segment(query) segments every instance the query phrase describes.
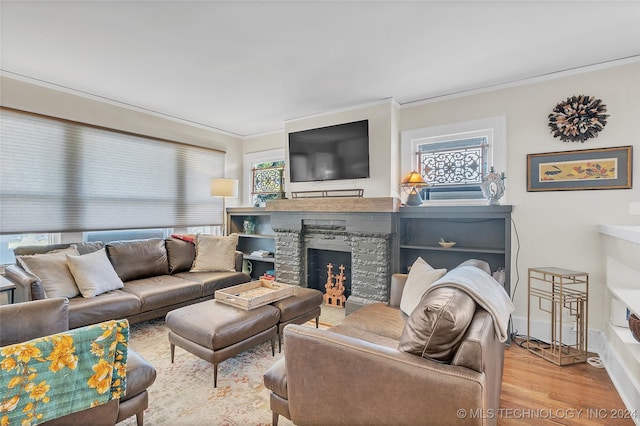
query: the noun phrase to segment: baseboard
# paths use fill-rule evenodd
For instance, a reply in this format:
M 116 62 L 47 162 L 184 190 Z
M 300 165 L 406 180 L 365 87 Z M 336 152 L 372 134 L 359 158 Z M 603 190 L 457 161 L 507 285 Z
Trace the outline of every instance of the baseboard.
M 633 378 L 616 348 L 609 342 L 605 342 L 603 350 L 600 355 L 608 374 L 623 402 L 631 414 L 636 425 L 640 426 L 640 388 L 634 383 Z
M 551 341 L 551 325 L 549 321 L 532 320 L 530 324 L 530 332 L 531 336 L 543 341 Z M 604 342 L 602 331 L 595 329 L 588 329 L 588 343 L 587 348 L 589 352 L 600 354 L 603 348 Z M 527 335 L 527 319 L 522 317 L 512 317 L 512 331 L 519 335 Z M 563 326 L 562 334 L 567 339 L 563 339 L 564 343 L 571 344 L 575 344 L 575 332 L 572 330 L 573 324 L 567 324 Z

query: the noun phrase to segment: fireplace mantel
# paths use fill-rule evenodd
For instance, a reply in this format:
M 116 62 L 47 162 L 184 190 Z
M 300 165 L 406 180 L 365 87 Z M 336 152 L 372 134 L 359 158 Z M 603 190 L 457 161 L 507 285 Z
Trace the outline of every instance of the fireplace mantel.
M 401 202 L 400 198 L 392 197 L 352 198 L 342 197 L 321 197 L 317 198 L 313 198 L 272 200 L 267 202 L 264 210 L 274 212 L 372 212 L 389 213 L 398 212 Z

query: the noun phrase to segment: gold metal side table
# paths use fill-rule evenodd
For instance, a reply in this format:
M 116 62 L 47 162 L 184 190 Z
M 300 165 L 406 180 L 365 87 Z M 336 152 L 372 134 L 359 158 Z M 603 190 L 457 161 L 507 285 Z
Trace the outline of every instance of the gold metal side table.
M 588 356 L 588 273 L 553 267 L 536 267 L 528 269 L 528 290 L 527 333 L 526 348 L 533 353 L 549 361 L 561 366 L 585 362 Z M 546 344 L 531 337 L 531 304 L 537 301 L 537 309 L 550 314 L 551 334 L 551 340 Z M 569 343 L 563 325 L 565 314 L 571 319 L 570 323 L 564 325 L 572 327 L 570 335 L 575 331 L 575 342 Z

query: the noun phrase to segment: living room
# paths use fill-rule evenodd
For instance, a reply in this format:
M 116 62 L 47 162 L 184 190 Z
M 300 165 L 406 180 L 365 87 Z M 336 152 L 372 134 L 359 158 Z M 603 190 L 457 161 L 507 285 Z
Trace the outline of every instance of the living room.
M 224 151 L 224 169 L 218 177 L 239 179 L 239 197 L 225 199 L 226 207 L 252 206 L 251 166 L 259 162 L 287 160 L 288 136 L 291 132 L 363 120 L 369 121 L 370 178 L 308 183 L 285 183 L 288 197 L 293 191 L 363 189 L 365 198 L 390 197 L 405 201 L 407 196 L 400 187 L 401 179 L 412 170 L 412 139 L 479 129 L 491 125 L 496 137 L 492 164 L 497 172 L 505 172 L 505 193 L 498 203 L 512 206 L 511 273 L 511 295 L 515 308 L 512 318 L 513 331 L 526 335 L 528 323 L 528 268 L 551 266 L 587 272 L 589 276 L 588 336 L 589 350 L 601 358 L 629 411 L 640 407 L 640 358 L 630 367 L 625 354 L 621 355 L 609 336 L 609 325 L 612 309 L 607 277 L 607 250 L 622 245 L 626 250 L 628 240 L 617 242 L 599 231 L 599 225 L 634 227 L 640 226 L 640 190 L 637 185 L 625 189 L 546 191 L 529 191 L 528 155 L 533 154 L 632 146 L 631 162 L 637 165 L 640 158 L 640 68 L 637 2 L 614 2 L 617 6 L 630 8 L 637 13 L 626 13 L 635 28 L 627 54 L 548 71 L 532 60 L 529 72 L 520 78 L 514 76 L 499 83 L 464 88 L 410 102 L 399 102 L 391 92 L 366 101 L 333 105 L 325 109 L 288 115 L 275 127 L 244 132 L 204 125 L 199 120 L 154 109 L 152 101 L 143 105 L 98 95 L 98 88 L 82 87 L 71 81 L 53 81 L 24 69 L 12 68 L 3 52 L 0 103 L 4 107 L 126 132 Z M 579 143 L 560 140 L 550 132 L 549 117 L 557 104 L 578 95 L 593 96 L 606 104 L 607 122 L 597 136 Z M 533 322 L 538 339 L 548 338 L 548 319 L 543 313 L 533 313 Z M 82 241 L 83 232 L 61 233 L 59 243 Z M 445 203 L 428 199 L 420 209 Z M 638 181 L 637 167 L 630 175 L 629 182 Z M 12 18 L 3 4 L 3 22 Z M 212 199 L 218 212 L 222 212 L 220 199 Z M 640 299 L 623 301 L 637 308 Z M 10 50 L 7 59 L 14 60 L 17 51 Z M 16 49 L 19 42 L 14 41 L 6 46 Z M 575 6 L 598 2 L 573 2 Z M 222 214 L 210 224 L 221 223 Z M 180 86 L 180 76 L 171 85 Z M 3 51 L 8 38 L 3 34 Z M 570 32 L 566 28 L 548 31 Z M 465 204 L 487 203 L 482 200 Z

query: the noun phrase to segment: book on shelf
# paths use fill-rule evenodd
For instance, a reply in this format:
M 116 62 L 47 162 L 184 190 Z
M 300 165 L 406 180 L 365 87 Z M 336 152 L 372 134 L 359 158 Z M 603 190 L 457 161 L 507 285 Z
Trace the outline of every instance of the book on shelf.
M 271 254 L 271 252 L 264 250 L 256 250 L 252 252 L 251 251 L 251 256 L 258 257 L 269 257 Z

